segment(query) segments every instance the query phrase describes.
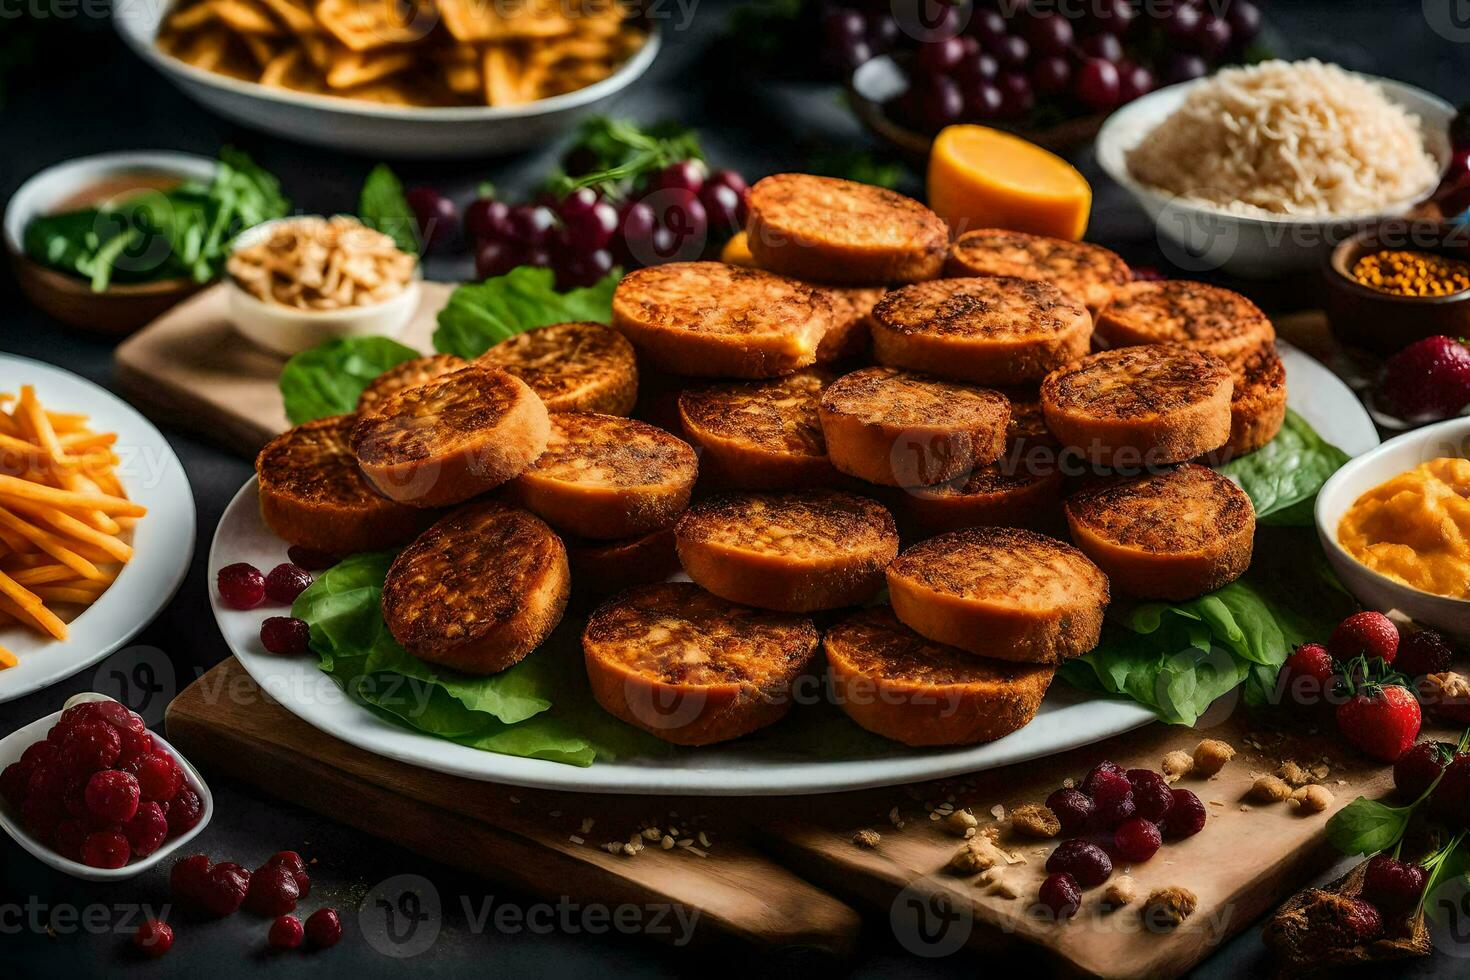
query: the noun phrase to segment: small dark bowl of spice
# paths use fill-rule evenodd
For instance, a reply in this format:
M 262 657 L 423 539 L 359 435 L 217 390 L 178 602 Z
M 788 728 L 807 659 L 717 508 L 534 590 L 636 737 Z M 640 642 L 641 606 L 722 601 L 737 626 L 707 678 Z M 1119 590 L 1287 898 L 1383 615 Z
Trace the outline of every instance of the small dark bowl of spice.
M 1331 330 L 1341 343 L 1387 357 L 1420 339 L 1433 335 L 1470 336 L 1470 226 L 1423 220 L 1386 221 L 1360 231 L 1339 243 L 1331 254 L 1325 271 L 1328 287 L 1325 305 Z

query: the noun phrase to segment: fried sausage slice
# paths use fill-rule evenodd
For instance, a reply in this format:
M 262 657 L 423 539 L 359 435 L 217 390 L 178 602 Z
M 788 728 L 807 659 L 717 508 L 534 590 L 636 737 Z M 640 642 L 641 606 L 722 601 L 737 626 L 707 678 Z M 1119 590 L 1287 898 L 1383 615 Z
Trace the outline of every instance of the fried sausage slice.
M 495 501 L 482 501 L 455 510 L 428 529 L 394 559 L 385 579 L 381 600 L 382 615 L 392 636 L 410 653 L 426 661 L 474 674 L 494 674 L 518 663 L 550 634 L 562 617 L 569 596 L 570 580 L 566 551 L 559 537 L 539 517 Z
M 760 267 L 805 280 L 838 284 L 861 285 L 916 282 L 935 278 L 941 272 L 948 243 L 948 227 L 939 216 L 915 200 L 883 188 L 847 180 L 803 174 L 778 174 L 760 180 L 750 189 L 747 245 Z
M 1185 600 L 1209 593 L 1237 579 L 1250 566 L 1256 522 L 1253 506 L 1248 496 L 1233 482 L 1208 467 L 1188 463 L 1176 469 L 1083 489 L 1067 500 L 1065 510 L 1074 543 L 1106 572 L 1115 590 L 1142 598 Z
M 1269 346 L 1247 358 L 1234 372 L 1234 386 L 1231 404 L 1231 427 L 1229 439 L 1224 446 L 1204 457 L 1209 464 L 1216 465 L 1259 449 L 1275 438 L 1285 421 L 1288 392 L 1284 365 L 1273 346 Z
M 493 488 L 518 475 L 544 451 L 550 430 L 549 415 L 539 398 L 525 383 L 500 370 L 473 365 L 396 393 L 381 402 L 375 414 L 360 418 L 352 430 L 352 446 L 363 472 L 379 491 L 395 500 L 426 507 L 456 504 Z
M 718 486 L 748 489 L 775 489 L 828 486 L 840 479 L 828 456 L 818 413 L 819 394 L 835 379 L 833 373 L 813 368 L 768 381 L 708 385 L 684 389 L 678 397 L 678 409 L 685 433 L 702 448 L 701 473 Z
M 697 458 L 691 446 L 654 425 L 615 416 L 584 413 L 558 413 L 551 415 L 551 432 L 545 452 L 509 485 L 512 497 L 560 531 L 592 539 L 615 539 L 644 534 L 671 525 L 686 508 L 697 473 Z
M 872 309 L 887 291 L 885 287 L 833 287 L 828 290 L 834 307 L 834 323 L 818 346 L 816 361 L 819 365 L 862 357 L 869 351 L 871 337 L 870 325 Z
M 1098 317 L 1097 334 L 1107 346 L 1120 347 L 1143 344 L 1173 343 L 1207 352 L 1238 368 L 1248 357 L 1275 342 L 1275 329 L 1264 313 L 1246 297 L 1221 287 L 1185 280 L 1135 281 L 1119 289 Z
M 1079 549 L 1036 532 L 1012 528 L 974 528 L 942 534 L 908 548 L 888 567 L 887 576 L 893 609 L 899 619 L 924 637 L 982 656 L 1032 663 L 1056 663 L 1088 652 L 1096 646 L 1110 596 L 1107 577 Z
M 983 384 L 1012 385 L 1037 380 L 1088 351 L 1092 329 L 1091 319 L 1083 305 L 1050 283 L 1005 277 L 974 277 L 921 283 L 889 292 L 873 309 L 872 328 L 875 357 L 882 364 Z
M 1094 317 L 1104 307 L 1119 288 L 1131 281 L 1131 272 L 1123 259 L 1108 249 L 1093 244 L 1001 229 L 977 229 L 964 234 L 951 243 L 945 274 L 952 277 L 1008 277 L 1052 282 L 1065 294 L 1081 302 Z
M 704 745 L 739 737 L 776 722 L 791 708 L 793 684 L 810 666 L 818 650 L 819 635 L 809 618 L 759 610 L 727 602 L 691 583 L 665 583 L 630 588 L 596 609 L 583 634 L 585 662 L 594 698 L 612 715 L 662 739 L 680 745 Z
M 976 656 L 953 647 L 929 641 L 900 622 L 888 606 L 861 609 L 826 632 L 823 641 L 837 703 L 862 728 L 911 746 L 964 745 L 993 741 L 1022 728 L 1033 719 L 1055 674 L 1055 666 L 1014 664 Z
M 676 524 L 676 542 L 681 563 L 691 579 L 714 594 L 742 604 L 788 612 L 809 612 L 858 604 L 869 600 L 883 584 L 883 570 L 898 553 L 899 540 L 892 516 L 879 502 L 854 494 L 822 489 L 765 494 L 737 493 L 717 495 L 694 505 Z
M 1038 458 L 1036 466 L 1028 465 L 1026 457 L 1009 453 L 1000 461 L 977 468 L 966 477 L 929 487 L 910 488 L 900 499 L 902 509 L 920 531 L 928 535 L 977 526 L 1020 527 L 1047 530 L 1059 525 L 1063 477 L 1053 455 Z
M 539 396 L 549 412 L 588 412 L 624 416 L 631 414 L 637 397 L 638 376 L 635 352 L 629 342 L 618 331 L 596 322 L 569 322 L 546 326 L 518 334 L 491 347 L 476 362 L 501 369 L 525 382 Z
M 452 354 L 435 354 L 408 360 L 388 370 L 370 382 L 360 395 L 357 404 L 357 413 L 370 414 L 389 396 L 399 391 L 422 384 L 466 366 L 468 362 Z

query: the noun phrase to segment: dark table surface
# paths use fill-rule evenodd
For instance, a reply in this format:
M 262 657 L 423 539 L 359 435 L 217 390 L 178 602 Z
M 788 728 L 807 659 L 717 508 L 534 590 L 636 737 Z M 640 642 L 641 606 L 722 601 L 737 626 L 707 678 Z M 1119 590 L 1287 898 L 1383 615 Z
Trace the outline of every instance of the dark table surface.
M 49 871 L 5 838 L 0 839 L 0 976 L 97 975 L 113 970 L 167 977 L 322 974 L 363 978 L 399 972 L 404 964 L 379 952 L 358 930 L 357 905 L 381 882 L 404 873 L 428 878 L 442 899 L 442 927 L 436 942 L 408 964 L 443 975 L 672 976 L 713 965 L 640 939 L 527 930 L 477 929 L 473 914 L 487 901 L 527 906 L 536 900 L 417 856 L 210 772 L 217 814 L 197 842 L 198 849 L 254 867 L 277 849 L 294 848 L 315 859 L 313 902 L 342 907 L 348 935 L 340 947 L 320 957 L 267 957 L 261 921 L 240 915 L 209 925 L 180 922 L 175 950 L 163 960 L 145 965 L 127 955 L 125 939 L 140 914 L 169 903 L 165 869 L 114 886 L 89 885 Z M 58 4 L 64 44 L 48 43 L 3 91 L 0 107 L 0 201 L 38 169 L 76 156 L 125 149 L 173 149 L 213 155 L 224 142 L 242 147 L 281 178 L 296 206 L 310 213 L 352 209 L 371 160 L 290 144 L 215 118 L 184 97 L 124 49 L 107 24 Z M 753 177 L 780 169 L 800 169 L 815 150 L 864 144 L 863 133 L 842 108 L 833 88 L 756 84 L 739 73 L 706 70 L 732 3 L 703 0 L 688 30 L 667 32 L 665 52 L 618 109 L 641 120 L 673 118 L 700 128 L 708 158 Z M 107 688 L 110 668 L 161 656 L 171 664 L 176 683 L 158 691 L 148 713 L 155 718 L 175 691 L 229 654 L 209 613 L 204 562 L 212 532 L 226 504 L 251 472 L 249 464 L 192 435 L 167 432 L 194 488 L 199 532 L 190 574 L 172 603 L 116 657 L 31 696 L 0 705 L 0 734 L 52 712 L 73 692 Z M 1310 55 L 1417 84 L 1456 102 L 1470 98 L 1470 30 L 1433 29 L 1423 9 L 1456 4 L 1449 0 L 1280 0 L 1267 6 L 1291 55 Z M 112 388 L 111 343 L 66 329 L 30 309 L 7 274 L 0 278 L 0 350 L 46 360 Z M 558 156 L 554 146 L 513 158 L 449 164 L 403 163 L 396 166 L 406 183 L 433 182 L 464 200 L 486 178 L 511 195 L 530 189 Z M 1089 237 L 1116 247 L 1133 262 L 1161 262 L 1147 222 L 1084 156 L 1080 162 L 1098 190 Z M 927 960 L 907 956 L 875 919 L 853 969 L 858 976 L 972 976 L 978 963 L 964 954 Z M 1241 934 L 1195 972 L 1200 978 L 1265 974 L 1268 965 L 1256 929 Z M 1425 978 L 1462 976 L 1463 962 L 1443 955 L 1383 974 Z M 0 58 L 15 14 L 0 10 Z

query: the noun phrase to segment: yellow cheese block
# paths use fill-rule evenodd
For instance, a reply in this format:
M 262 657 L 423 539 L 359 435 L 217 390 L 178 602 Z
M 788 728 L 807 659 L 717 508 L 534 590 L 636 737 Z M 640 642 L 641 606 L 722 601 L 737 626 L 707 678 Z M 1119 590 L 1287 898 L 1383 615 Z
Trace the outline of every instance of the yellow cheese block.
M 977 125 L 954 125 L 941 130 L 932 145 L 927 178 L 928 205 L 949 224 L 953 236 L 977 228 L 1000 228 L 1079 241 L 1087 228 L 1093 194 L 1085 178 L 1065 160 L 1013 134 Z
M 757 264 L 748 246 L 747 233 L 741 230 L 733 236 L 724 246 L 721 251 L 720 260 L 727 264 L 755 268 Z

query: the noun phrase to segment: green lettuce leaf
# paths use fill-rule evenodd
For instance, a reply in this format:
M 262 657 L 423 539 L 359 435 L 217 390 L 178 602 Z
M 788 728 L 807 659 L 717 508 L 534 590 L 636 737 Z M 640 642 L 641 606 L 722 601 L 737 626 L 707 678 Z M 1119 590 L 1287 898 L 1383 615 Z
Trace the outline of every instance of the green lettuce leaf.
M 1260 523 L 1277 526 L 1308 527 L 1313 525 L 1313 509 L 1317 493 L 1328 478 L 1350 458 L 1345 452 L 1322 439 L 1308 423 L 1294 412 L 1288 410 L 1285 422 L 1278 435 L 1262 448 L 1217 467 L 1218 471 L 1240 485 L 1251 498 Z
M 503 276 L 456 288 L 438 318 L 438 326 L 433 339 L 435 350 L 469 359 L 477 357 L 496 344 L 524 331 L 561 322 L 580 321 L 611 322 L 612 295 L 620 274 L 616 270 L 592 286 L 559 293 L 555 290 L 553 273 L 548 269 L 521 265 Z
M 378 336 L 338 338 L 292 356 L 286 363 L 278 382 L 288 419 L 294 425 L 320 418 L 352 412 L 359 397 L 368 384 L 384 372 L 403 362 L 419 356 L 419 352 L 389 338 Z
M 418 255 L 421 250 L 416 218 L 406 199 L 402 184 L 390 168 L 380 162 L 369 174 L 361 191 L 357 215 L 364 224 L 391 236 L 399 249 L 412 255 Z

